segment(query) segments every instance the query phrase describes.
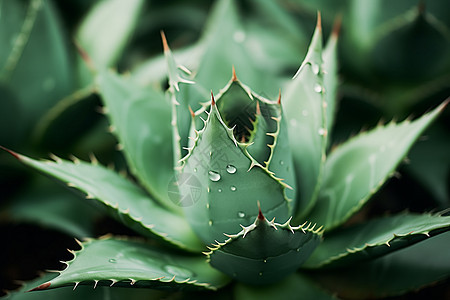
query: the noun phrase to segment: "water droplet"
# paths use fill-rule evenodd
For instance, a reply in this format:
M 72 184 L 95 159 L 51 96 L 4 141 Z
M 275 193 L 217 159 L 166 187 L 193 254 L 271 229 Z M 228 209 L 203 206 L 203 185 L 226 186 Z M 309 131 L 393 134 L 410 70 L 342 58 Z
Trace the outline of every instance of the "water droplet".
M 197 168 L 194 168 L 193 171 L 195 174 L 197 172 Z
M 241 43 L 245 41 L 246 36 L 245 32 L 244 32 L 240 30 L 238 31 L 236 31 L 233 36 L 235 42 L 237 43 Z
M 210 227 L 211 226 L 213 225 L 213 221 L 211 220 L 210 219 L 208 223 Z
M 326 135 L 327 132 L 326 129 L 322 128 L 319 128 L 318 132 L 320 136 Z
M 232 174 L 236 173 L 237 170 L 235 166 L 231 165 L 227 165 L 226 169 L 229 174 Z
M 323 91 L 323 87 L 319 84 L 317 82 L 314 86 L 314 91 L 318 93 L 321 93 Z
M 118 261 L 116 259 L 112 258 L 108 260 L 110 261 L 108 262 L 112 263 L 116 263 Z
M 218 192 L 221 193 L 222 191 L 222 189 L 220 188 L 218 188 Z
M 231 191 L 235 191 L 238 189 L 234 186 L 231 186 L 230 189 Z
M 320 71 L 320 68 L 318 64 L 312 64 L 311 68 L 312 68 L 313 73 L 316 75 L 318 75 Z
M 210 180 L 216 182 L 220 180 L 221 178 L 220 174 L 214 171 L 209 171 L 209 176 Z
M 263 262 L 266 263 L 267 263 L 267 259 L 264 259 Z
M 177 266 L 170 265 L 166 265 L 165 267 L 164 265 L 164 270 L 169 273 L 169 274 L 174 275 L 177 277 L 190 278 L 195 275 L 194 274 L 194 273 L 188 269 Z
M 243 218 L 247 215 L 243 212 L 241 211 L 239 213 L 238 211 L 238 216 L 239 218 Z
M 279 163 L 281 164 L 279 165 L 284 165 L 284 161 L 282 160 L 281 159 Z
M 261 272 L 259 272 L 259 276 L 262 276 L 264 274 Z

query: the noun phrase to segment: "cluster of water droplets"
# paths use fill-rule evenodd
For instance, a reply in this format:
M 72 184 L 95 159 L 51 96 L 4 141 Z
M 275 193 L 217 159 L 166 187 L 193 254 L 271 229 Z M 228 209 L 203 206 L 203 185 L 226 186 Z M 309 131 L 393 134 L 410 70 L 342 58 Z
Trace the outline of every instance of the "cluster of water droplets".
M 218 182 L 221 178 L 221 174 L 216 171 L 211 170 L 207 173 L 209 174 L 209 179 L 214 182 Z M 234 174 L 237 172 L 237 168 L 234 166 L 230 164 L 226 166 L 226 172 L 230 174 Z M 236 190 L 235 186 L 233 190 L 233 187 L 231 188 L 233 191 Z M 195 168 L 194 171 L 195 173 Z

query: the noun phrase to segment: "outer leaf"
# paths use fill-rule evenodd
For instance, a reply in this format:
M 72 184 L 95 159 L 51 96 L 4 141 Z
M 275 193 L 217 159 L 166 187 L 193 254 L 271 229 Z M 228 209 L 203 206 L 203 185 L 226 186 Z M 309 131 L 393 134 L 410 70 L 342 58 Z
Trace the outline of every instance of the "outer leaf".
M 429 215 L 404 214 L 400 215 L 377 219 L 368 222 L 363 224 L 357 225 L 335 232 L 329 233 L 310 258 L 305 264 L 305 267 L 311 268 L 316 268 L 326 266 L 336 266 L 349 265 L 353 263 L 378 257 L 423 240 L 432 235 L 438 234 L 450 230 L 450 217 L 444 217 Z
M 142 189 L 113 171 L 109 170 L 102 166 L 79 161 L 73 163 L 58 159 L 57 162 L 45 161 L 37 161 L 10 151 L 10 153 L 25 164 L 47 174 L 68 184 L 68 186 L 73 187 L 87 194 L 86 198 L 96 199 L 109 208 L 115 216 L 132 228 L 148 236 L 157 236 L 173 244 L 191 251 L 201 251 L 202 245 L 190 228 L 182 216 L 167 210 L 155 203 Z
M 431 122 L 435 119 L 444 108 L 448 101 L 435 109 L 431 112 L 412 122 L 408 120 L 398 124 L 392 123 L 385 126 L 380 126 L 366 133 L 362 133 L 336 148 L 330 155 L 325 166 L 323 187 L 320 192 L 319 199 L 310 216 L 312 221 L 322 224 L 329 230 L 341 224 L 362 207 L 368 200 L 381 186 L 394 171 L 397 166 L 405 156 L 414 142 Z
M 161 93 L 151 89 L 143 89 L 113 73 L 105 72 L 100 75 L 99 82 L 100 91 L 114 130 L 117 135 L 131 170 L 148 190 L 160 203 L 167 207 L 176 210 L 180 209 L 169 198 L 167 188 L 174 175 L 173 168 L 170 119 L 170 107 Z
M 288 127 L 288 132 L 291 145 L 296 173 L 299 181 L 297 206 L 299 215 L 297 219 L 303 219 L 314 203 L 317 195 L 321 179 L 322 168 L 325 161 L 325 152 L 327 132 L 325 107 L 326 107 L 324 92 L 322 52 L 322 35 L 320 21 L 319 19 L 312 41 L 305 59 L 293 79 L 287 87 L 283 103 L 284 110 Z
M 328 289 L 335 291 L 339 295 L 346 299 L 361 299 L 370 296 L 370 298 L 392 296 L 402 294 L 408 291 L 412 291 L 437 282 L 449 278 L 450 274 L 450 253 L 449 249 L 450 233 L 447 232 L 412 246 L 382 257 L 370 262 L 349 266 L 344 269 L 340 268 L 333 270 L 326 269 L 322 272 L 312 273 L 316 279 Z
M 14 300 L 59 300 L 63 299 L 68 300 L 77 300 L 81 299 L 88 300 L 96 300 L 100 299 L 105 300 L 120 300 L 126 298 L 130 298 L 134 300 L 159 300 L 163 297 L 167 296 L 167 292 L 149 289 L 136 289 L 122 288 L 118 287 L 113 289 L 109 287 L 98 287 L 94 289 L 90 286 L 80 286 L 75 290 L 70 287 L 46 290 L 35 293 L 26 293 L 30 288 L 35 287 L 49 281 L 57 275 L 49 273 L 42 277 L 25 283 L 19 290 L 13 292 L 3 299 Z
M 306 222 L 302 225 L 296 227 L 292 227 L 289 220 L 284 224 L 277 224 L 273 220 L 269 222 L 263 215 L 260 209 L 259 214 L 254 223 L 247 227 L 243 227 L 242 231 L 235 235 L 230 235 L 228 240 L 223 243 L 217 243 L 214 247 L 210 247 L 211 251 L 206 253 L 211 265 L 241 282 L 252 284 L 262 285 L 272 283 L 280 280 L 294 272 L 305 262 L 320 242 L 322 233 L 321 227 L 315 230 L 311 223 Z
M 117 286 L 131 286 L 152 288 L 191 289 L 210 289 L 214 290 L 228 283 L 229 279 L 224 275 L 209 266 L 202 256 L 187 256 L 159 250 L 141 242 L 108 238 L 96 240 L 90 240 L 82 244 L 81 251 L 73 252 L 75 258 L 67 263 L 67 268 L 61 272 L 58 277 L 33 289 L 38 290 L 72 285 L 85 284 Z
M 207 243 L 224 239 L 224 233 L 232 234 L 240 231 L 240 224 L 249 225 L 257 215 L 257 202 L 260 201 L 266 215 L 270 218 L 275 217 L 279 220 L 287 220 L 291 212 L 289 207 L 290 203 L 284 196 L 285 185 L 274 177 L 246 153 L 245 146 L 236 142 L 232 130 L 225 125 L 217 109 L 216 105 L 212 105 L 205 126 L 198 134 L 193 147 L 183 161 L 182 179 L 187 180 L 179 183 L 179 187 L 182 195 L 190 195 L 183 204 L 186 217 L 198 235 Z
M 80 45 L 88 54 L 98 68 L 102 69 L 106 67 L 113 66 L 116 62 L 129 39 L 137 22 L 138 16 L 142 9 L 144 1 L 140 0 L 133 0 L 125 2 L 118 0 L 105 0 L 98 3 L 89 13 L 77 31 L 75 38 Z
M 325 97 L 327 109 L 326 110 L 326 119 L 328 134 L 330 134 L 333 126 L 336 107 L 336 103 L 338 84 L 338 77 L 337 73 L 338 65 L 337 51 L 338 37 L 341 24 L 340 25 L 340 20 L 337 20 L 334 26 L 332 34 L 330 36 L 326 46 L 323 51 L 323 60 L 324 64 L 323 66 L 326 72 L 323 76 L 324 85 L 325 89 Z
M 304 299 L 325 300 L 338 299 L 323 290 L 305 275 L 297 273 L 291 275 L 282 281 L 274 284 L 262 286 L 251 286 L 238 283 L 234 289 L 234 295 L 236 300 L 261 300 L 284 299 Z
M 1 4 L 0 33 L 0 99 L 0 119 L 11 121 L 6 125 L 14 130 L 18 144 L 25 142 L 33 128 L 41 116 L 61 98 L 71 91 L 74 82 L 70 70 L 70 61 L 65 39 L 61 30 L 63 26 L 59 23 L 52 2 L 40 0 L 25 1 L 3 0 Z M 28 88 L 23 88 L 25 82 Z M 9 115 L 15 115 L 12 120 Z M 2 133 L 0 138 L 4 138 Z

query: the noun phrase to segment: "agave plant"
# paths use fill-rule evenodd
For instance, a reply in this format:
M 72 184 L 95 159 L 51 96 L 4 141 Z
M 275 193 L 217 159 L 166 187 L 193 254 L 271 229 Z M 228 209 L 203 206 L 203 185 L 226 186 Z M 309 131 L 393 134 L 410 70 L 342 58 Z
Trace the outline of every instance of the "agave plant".
M 362 267 L 367 280 L 381 280 L 380 286 L 364 287 L 371 296 L 398 294 L 448 277 L 450 271 L 446 265 L 420 275 L 401 269 L 394 258 L 410 255 L 406 250 L 420 251 L 412 245 L 450 230 L 450 218 L 439 214 L 423 214 L 407 213 L 379 218 L 351 225 L 346 224 L 394 173 L 414 142 L 445 107 L 445 103 L 419 118 L 398 123 L 380 124 L 372 130 L 358 134 L 346 142 L 327 150 L 335 106 L 337 30 L 323 50 L 320 17 L 307 54 L 293 79 L 274 88 L 282 88 L 278 99 L 270 100 L 239 79 L 240 62 L 246 60 L 236 52 L 235 68 L 230 65 L 229 81 L 220 90 L 209 84 L 214 73 L 205 73 L 201 67 L 194 73 L 177 64 L 163 33 L 164 52 L 167 60 L 169 85 L 166 95 L 151 87 L 139 87 L 129 78 L 107 71 L 99 70 L 97 88 L 104 102 L 104 110 L 110 120 L 110 128 L 119 140 L 118 148 L 125 154 L 132 177 L 103 166 L 92 156 L 91 162 L 64 160 L 53 155 L 51 160 L 39 161 L 6 149 L 21 162 L 65 183 L 106 208 L 110 213 L 132 229 L 143 235 L 144 239 L 108 236 L 80 241 L 81 250 L 72 252 L 74 257 L 57 277 L 34 288 L 38 290 L 82 285 L 180 290 L 220 290 L 234 281 L 232 291 L 237 299 L 271 297 L 294 298 L 301 294 L 306 299 L 332 299 L 336 293 L 345 295 L 346 285 L 337 286 L 333 283 L 352 279 L 355 264 Z M 394 281 L 388 276 L 380 279 L 378 268 L 384 268 L 409 279 Z M 222 52 L 223 48 L 217 47 L 210 52 Z M 241 37 L 234 35 L 237 44 Z M 212 56 L 204 55 L 206 62 Z

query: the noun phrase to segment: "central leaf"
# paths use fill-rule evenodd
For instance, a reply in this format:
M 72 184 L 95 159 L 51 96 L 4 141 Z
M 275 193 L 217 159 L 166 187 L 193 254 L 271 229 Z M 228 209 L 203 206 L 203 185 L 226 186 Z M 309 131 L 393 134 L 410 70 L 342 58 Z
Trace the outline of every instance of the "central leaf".
M 203 129 L 198 133 L 193 146 L 189 149 L 189 153 L 183 160 L 183 169 L 177 182 L 182 198 L 186 200 L 180 204 L 184 209 L 187 220 L 204 242 L 210 243 L 216 240 L 221 241 L 225 239 L 224 234 L 232 234 L 240 231 L 240 225 L 249 225 L 256 216 L 258 200 L 265 209 L 264 213 L 269 217 L 287 221 L 291 213 L 290 204 L 284 193 L 286 185 L 272 175 L 269 171 L 250 156 L 246 150 L 247 144 L 237 142 L 231 129 L 225 124 L 215 104 L 211 108 Z

